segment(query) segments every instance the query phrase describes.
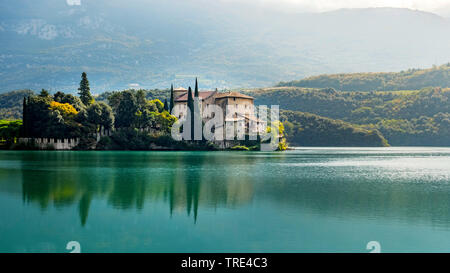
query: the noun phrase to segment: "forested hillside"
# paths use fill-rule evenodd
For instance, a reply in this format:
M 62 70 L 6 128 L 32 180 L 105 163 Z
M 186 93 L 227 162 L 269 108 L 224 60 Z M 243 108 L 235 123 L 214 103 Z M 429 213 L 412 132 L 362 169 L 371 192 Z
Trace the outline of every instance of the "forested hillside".
M 327 146 L 356 147 L 360 146 L 365 147 L 377 147 L 388 146 L 387 140 L 383 137 L 379 131 L 374 128 L 366 129 L 338 120 L 322 117 L 312 114 L 295 111 L 281 111 L 280 118 L 284 125 L 286 138 L 291 145 L 298 146 Z
M 22 99 L 34 93 L 30 90 L 16 90 L 18 91 L 7 92 L 9 93 L 0 94 L 0 119 L 4 119 L 11 120 L 20 119 L 22 116 Z
M 335 119 L 339 119 L 371 129 L 378 129 L 387 139 L 391 145 L 419 145 L 450 146 L 450 88 L 425 88 L 419 91 L 369 92 L 338 92 L 333 89 L 296 88 L 292 87 L 279 87 L 254 90 L 248 90 L 247 93 L 255 97 L 257 104 L 279 104 L 281 109 L 307 112 Z
M 288 141 L 294 145 L 341 146 L 345 145 L 356 146 L 367 141 L 366 147 L 380 143 L 376 129 L 386 138 L 391 145 L 421 145 L 450 146 L 450 88 L 425 88 L 419 91 L 365 92 L 339 92 L 329 88 L 321 89 L 289 87 L 277 87 L 261 89 L 248 90 L 244 92 L 255 97 L 256 104 L 279 105 L 281 109 L 303 112 L 299 113 L 283 112 L 282 119 L 288 122 L 285 124 Z M 23 97 L 32 92 L 28 90 L 21 90 L 0 95 L 0 119 L 7 119 L 12 120 L 21 118 L 22 102 Z M 169 90 L 130 90 L 134 93 L 139 92 L 149 100 L 168 98 Z M 103 93 L 95 97 L 95 101 L 108 103 L 107 98 L 119 91 Z M 361 129 L 369 129 L 373 133 Z M 347 140 L 341 138 L 345 135 Z M 316 114 L 311 116 L 306 113 Z
M 364 73 L 333 74 L 327 75 L 322 75 L 310 77 L 301 80 L 286 82 L 281 82 L 276 86 L 289 86 L 315 88 L 333 88 L 340 91 L 376 91 L 399 90 L 416 90 L 428 87 L 450 87 L 450 63 L 427 69 L 410 69 L 406 71 L 396 72 Z
M 349 123 L 306 113 L 287 111 L 282 111 L 280 119 L 285 122 L 285 132 L 289 142 L 294 145 L 317 146 L 384 146 L 387 144 L 385 139 L 377 131 L 372 128 L 365 129 L 361 127 L 353 125 Z M 4 94 L 0 99 L 0 105 L 7 106 L 8 104 L 15 105 L 15 115 L 22 118 L 22 101 L 25 94 L 31 93 L 31 91 L 16 91 Z M 128 90 L 134 94 L 141 94 L 138 96 L 145 98 L 150 101 L 158 98 L 165 99 L 170 94 L 169 90 Z M 94 98 L 97 103 L 103 103 L 114 104 L 114 98 L 123 94 L 123 91 L 115 91 L 113 92 L 106 92 Z M 4 101 L 1 99 L 13 99 L 17 100 L 13 103 Z M 50 130 L 57 131 L 51 125 L 46 125 Z M 12 111 L 8 108 L 2 108 L 7 112 Z M 0 116 L 0 119 L 5 119 L 9 116 Z M 36 118 L 42 114 L 38 114 Z M 65 96 L 72 96 L 68 94 Z

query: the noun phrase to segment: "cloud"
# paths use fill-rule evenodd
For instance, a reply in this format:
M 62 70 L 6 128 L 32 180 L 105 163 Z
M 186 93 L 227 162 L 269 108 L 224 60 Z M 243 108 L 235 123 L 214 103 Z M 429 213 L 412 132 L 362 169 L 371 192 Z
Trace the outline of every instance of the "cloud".
M 321 12 L 334 10 L 344 8 L 358 8 L 381 7 L 407 8 L 439 13 L 440 9 L 449 4 L 449 0 L 221 0 L 227 2 L 253 4 L 257 4 L 263 6 L 293 9 L 296 11 L 300 11 Z
M 81 0 L 66 0 L 66 3 L 71 6 L 77 6 L 81 5 Z
M 139 88 L 140 86 L 140 84 L 136 83 L 131 83 L 127 85 L 130 87 L 128 88 Z
M 15 27 L 15 31 L 19 34 L 24 35 L 29 35 L 36 36 L 40 39 L 47 40 L 52 40 L 56 38 L 58 36 L 58 32 L 56 26 L 51 24 L 47 24 L 45 20 L 39 19 L 30 19 L 32 20 L 27 20 L 22 22 Z

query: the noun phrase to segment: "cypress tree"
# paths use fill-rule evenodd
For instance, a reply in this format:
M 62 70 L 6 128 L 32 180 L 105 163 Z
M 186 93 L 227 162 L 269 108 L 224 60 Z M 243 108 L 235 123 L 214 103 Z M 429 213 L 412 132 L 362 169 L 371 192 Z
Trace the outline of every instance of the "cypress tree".
M 173 83 L 171 86 L 170 102 L 170 113 L 172 113 L 172 109 L 174 108 L 174 98 L 173 87 Z
M 192 92 L 192 90 L 190 86 L 188 89 L 188 94 L 187 107 L 189 108 L 190 112 L 190 126 L 191 130 L 190 134 L 191 136 L 191 140 L 194 140 L 194 113 L 194 102 Z
M 94 100 L 90 92 L 90 88 L 86 73 L 84 71 L 82 74 L 82 78 L 80 82 L 80 88 L 78 88 L 79 92 L 80 98 L 84 105 L 88 106 L 93 103 Z
M 198 98 L 199 97 L 198 82 L 197 78 L 196 77 L 195 84 L 195 92 L 194 96 Z
M 167 111 L 169 110 L 167 99 L 165 99 L 164 102 L 164 110 Z
M 198 111 L 194 113 L 194 125 L 197 124 L 202 124 L 202 120 L 201 115 L 202 117 L 201 110 L 201 100 L 199 96 L 199 94 L 198 81 L 196 77 L 195 81 L 195 85 L 194 102 L 195 106 Z

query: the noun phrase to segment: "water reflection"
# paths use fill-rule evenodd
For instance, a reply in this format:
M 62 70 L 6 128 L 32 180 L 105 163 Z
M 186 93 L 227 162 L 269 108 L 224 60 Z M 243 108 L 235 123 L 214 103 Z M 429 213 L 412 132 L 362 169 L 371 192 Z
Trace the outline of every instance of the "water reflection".
M 342 218 L 389 219 L 407 222 L 438 224 L 447 228 L 450 224 L 450 168 L 450 153 L 440 150 L 438 156 L 429 152 L 408 156 L 406 152 L 397 157 L 380 152 L 368 155 L 351 152 L 347 153 L 310 153 L 299 151 L 282 154 L 249 153 L 157 152 L 48 152 L 3 153 L 1 157 L 3 163 L 0 169 L 0 192 L 11 194 L 18 193 L 22 194 L 24 204 L 40 207 L 43 211 L 52 206 L 57 209 L 72 206 L 77 208 L 81 225 L 85 225 L 89 219 L 89 211 L 94 200 L 105 201 L 110 208 L 127 211 L 133 210 L 142 211 L 144 207 L 164 203 L 168 214 L 184 213 L 196 222 L 201 215 L 202 209 L 215 208 L 227 208 L 238 209 L 251 204 L 262 210 L 268 206 L 277 210 L 281 218 L 286 213 L 294 214 L 307 213 Z M 423 162 L 431 162 L 432 167 L 425 167 Z M 392 164 L 378 163 L 386 161 L 394 162 Z M 441 164 L 432 164 L 435 159 Z M 393 164 L 398 167 L 389 168 Z M 365 159 L 367 164 L 361 164 Z
M 175 211 L 183 210 L 196 221 L 198 216 L 199 205 L 207 207 L 235 207 L 249 201 L 253 195 L 252 181 L 244 177 L 238 181 L 232 176 L 226 174 L 228 170 L 219 164 L 223 163 L 220 157 L 206 157 L 200 154 L 183 156 L 177 155 L 168 157 L 162 153 L 152 156 L 136 153 L 75 153 L 71 155 L 66 153 L 55 153 L 53 158 L 36 154 L 26 154 L 20 161 L 21 165 L 20 169 L 22 186 L 22 194 L 24 203 L 38 205 L 43 211 L 52 205 L 56 208 L 70 206 L 77 204 L 81 225 L 85 225 L 88 218 L 91 201 L 95 199 L 102 199 L 115 209 L 127 210 L 131 209 L 142 210 L 146 202 L 167 202 L 170 215 Z M 211 164 L 214 168 L 201 168 L 206 164 Z M 244 158 L 239 163 L 249 162 L 249 158 Z

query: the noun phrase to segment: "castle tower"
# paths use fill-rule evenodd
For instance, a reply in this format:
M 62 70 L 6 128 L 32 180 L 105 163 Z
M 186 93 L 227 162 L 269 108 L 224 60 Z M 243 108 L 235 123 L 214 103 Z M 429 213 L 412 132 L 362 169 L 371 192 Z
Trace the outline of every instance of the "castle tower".
M 174 91 L 174 99 L 176 99 L 178 97 L 187 93 L 187 89 L 181 87 L 177 87 L 179 88 L 176 88 L 172 91 Z

